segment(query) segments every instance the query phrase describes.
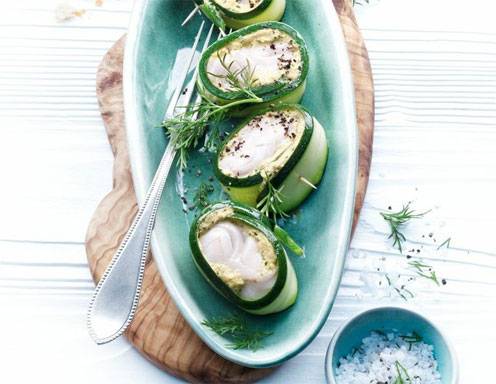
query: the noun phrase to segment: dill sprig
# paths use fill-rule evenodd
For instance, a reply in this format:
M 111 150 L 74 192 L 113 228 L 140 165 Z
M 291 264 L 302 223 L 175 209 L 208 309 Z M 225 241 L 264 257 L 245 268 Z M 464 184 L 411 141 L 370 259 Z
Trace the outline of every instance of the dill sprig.
M 233 314 L 225 317 L 216 317 L 204 320 L 202 324 L 221 336 L 228 336 L 233 341 L 226 346 L 233 349 L 248 349 L 254 351 L 263 348 L 262 341 L 264 338 L 272 334 L 272 332 L 249 329 L 246 321 L 237 314 Z
M 226 72 L 223 76 L 232 85 L 233 89 L 239 92 L 244 97 L 223 105 L 217 104 L 205 98 L 199 103 L 193 105 L 187 106 L 183 112 L 167 120 L 163 121 L 161 125 L 166 131 L 171 143 L 179 153 L 179 157 L 178 161 L 181 168 L 185 168 L 187 164 L 188 154 L 190 150 L 198 145 L 200 139 L 204 136 L 209 125 L 216 126 L 225 118 L 230 109 L 244 104 L 259 103 L 264 100 L 254 93 L 254 84 L 256 80 L 254 77 L 254 71 L 247 60 L 247 65 L 239 70 L 232 70 L 233 61 L 227 66 L 224 55 L 222 63 Z M 212 147 L 213 142 L 206 144 Z
M 397 374 L 397 376 L 393 384 L 405 384 L 410 383 L 412 382 L 407 370 L 406 369 L 400 362 L 396 360 L 395 362 L 395 366 Z
M 179 163 L 182 168 L 186 168 L 189 151 L 197 146 L 200 139 L 204 136 L 209 124 L 217 124 L 224 119 L 229 109 L 242 104 L 251 103 L 258 103 L 260 99 L 241 99 L 221 106 L 204 99 L 203 101 L 195 105 L 190 106 L 182 113 L 162 122 L 162 126 L 166 131 L 174 148 L 179 152 Z
M 195 194 L 193 198 L 194 206 L 197 208 L 203 208 L 209 205 L 210 201 L 209 200 L 209 194 L 211 194 L 214 190 L 214 189 L 213 185 L 202 182 L 198 187 Z
M 393 247 L 397 247 L 401 254 L 402 252 L 402 243 L 407 239 L 401 231 L 402 227 L 410 220 L 416 218 L 421 218 L 431 210 L 420 213 L 417 213 L 412 209 L 410 207 L 411 202 L 408 202 L 400 211 L 392 213 L 386 212 L 381 212 L 382 217 L 388 222 L 391 232 L 387 239 L 393 239 Z
M 416 274 L 420 276 L 429 280 L 432 280 L 435 284 L 439 286 L 440 284 L 435 271 L 434 271 L 432 266 L 423 263 L 418 261 L 412 261 L 408 263 L 408 264 L 415 269 Z

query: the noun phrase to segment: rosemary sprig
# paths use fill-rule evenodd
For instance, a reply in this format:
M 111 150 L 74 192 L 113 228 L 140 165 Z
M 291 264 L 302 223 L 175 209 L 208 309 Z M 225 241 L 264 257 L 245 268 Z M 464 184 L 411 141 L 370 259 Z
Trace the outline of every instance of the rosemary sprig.
M 281 207 L 282 201 L 282 192 L 284 185 L 279 188 L 274 187 L 270 180 L 269 176 L 266 173 L 262 172 L 261 173 L 267 191 L 264 197 L 257 203 L 257 207 L 262 214 L 276 222 L 278 216 L 281 217 L 288 217 L 289 215 L 284 212 Z
M 305 253 L 303 248 L 282 228 L 278 225 L 277 220 L 278 217 L 288 217 L 290 216 L 281 209 L 282 200 L 282 191 L 284 186 L 277 188 L 273 186 L 268 175 L 262 171 L 261 174 L 267 191 L 265 196 L 257 203 L 257 209 L 265 216 L 273 221 L 274 225 L 274 233 L 280 242 L 295 254 L 302 257 Z
M 203 101 L 195 105 L 188 107 L 186 111 L 167 120 L 163 121 L 161 126 L 165 129 L 170 139 L 170 142 L 179 153 L 179 163 L 182 169 L 187 166 L 188 151 L 197 146 L 200 139 L 205 133 L 209 124 L 217 124 L 224 119 L 229 109 L 239 105 L 250 103 L 257 103 L 261 101 L 261 98 L 254 99 L 241 99 L 221 106 L 204 99 Z
M 228 84 L 232 91 L 238 92 L 249 98 L 259 98 L 254 92 L 254 89 L 258 80 L 255 76 L 255 67 L 252 67 L 249 61 L 246 61 L 246 65 L 236 70 L 233 68 L 235 61 L 228 63 L 226 59 L 228 53 L 221 54 L 218 50 L 217 55 L 218 59 L 225 72 L 224 74 L 216 74 L 209 72 L 207 73 L 214 77 L 225 80 Z
M 415 269 L 416 274 L 420 276 L 429 280 L 432 280 L 435 284 L 439 286 L 440 284 L 435 271 L 433 270 L 432 266 L 423 263 L 418 261 L 412 261 L 408 263 L 408 264 Z
M 254 77 L 254 72 L 248 62 L 246 66 L 238 70 L 232 70 L 233 61 L 228 66 L 225 62 L 225 55 L 221 61 L 220 53 L 219 58 L 227 74 L 223 75 L 234 90 L 239 91 L 242 97 L 239 99 L 223 105 L 219 105 L 210 101 L 205 98 L 199 103 L 186 107 L 185 111 L 167 120 L 163 121 L 161 125 L 166 131 L 171 143 L 179 153 L 179 163 L 182 168 L 186 167 L 189 151 L 198 145 L 199 141 L 204 135 L 209 125 L 216 127 L 226 116 L 229 110 L 240 105 L 254 103 L 259 103 L 264 100 L 254 93 L 254 84 L 256 80 Z M 215 135 L 215 127 L 213 132 Z
M 197 189 L 195 194 L 193 198 L 194 206 L 197 208 L 203 208 L 209 205 L 210 201 L 209 200 L 209 194 L 211 194 L 214 190 L 214 189 L 213 185 L 202 182 Z
M 209 152 L 212 153 L 216 152 L 221 142 L 221 138 L 220 127 L 216 124 L 214 125 L 213 125 L 208 133 L 205 137 L 204 145 L 204 149 Z
M 236 314 L 233 314 L 225 317 L 216 317 L 204 320 L 202 324 L 221 336 L 229 336 L 232 342 L 226 346 L 230 348 L 235 349 L 248 349 L 254 351 L 263 348 L 262 341 L 264 338 L 272 334 L 272 332 L 249 329 L 246 321 Z
M 416 218 L 421 218 L 431 210 L 420 213 L 416 213 L 413 209 L 410 208 L 410 202 L 407 203 L 400 211 L 392 213 L 386 212 L 380 212 L 381 215 L 389 224 L 391 232 L 387 239 L 393 239 L 393 244 L 402 254 L 402 243 L 407 239 L 401 231 L 402 227 L 410 220 Z
M 410 383 L 412 382 L 407 370 L 406 369 L 399 361 L 395 361 L 395 367 L 397 372 L 397 376 L 393 384 L 405 384 Z

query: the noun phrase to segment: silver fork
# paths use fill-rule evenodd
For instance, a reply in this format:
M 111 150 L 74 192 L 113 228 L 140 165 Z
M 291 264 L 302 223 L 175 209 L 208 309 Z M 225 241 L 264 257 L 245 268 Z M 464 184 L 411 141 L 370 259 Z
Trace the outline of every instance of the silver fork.
M 145 266 L 150 244 L 151 235 L 154 227 L 157 211 L 166 180 L 176 153 L 175 147 L 169 143 L 164 153 L 147 193 L 143 204 L 133 221 L 123 240 L 99 282 L 90 303 L 87 318 L 87 324 L 90 335 L 98 345 L 107 343 L 122 335 L 132 321 L 137 307 L 141 290 Z M 164 120 L 172 117 L 190 103 L 195 86 L 198 69 L 194 59 L 197 53 L 196 49 L 202 37 L 205 25 L 203 21 L 196 35 L 187 66 L 169 103 L 165 113 Z M 213 31 L 213 24 L 208 32 L 203 45 L 202 52 L 207 48 Z M 194 73 L 184 89 L 188 75 L 194 67 Z M 201 98 L 198 94 L 197 101 Z

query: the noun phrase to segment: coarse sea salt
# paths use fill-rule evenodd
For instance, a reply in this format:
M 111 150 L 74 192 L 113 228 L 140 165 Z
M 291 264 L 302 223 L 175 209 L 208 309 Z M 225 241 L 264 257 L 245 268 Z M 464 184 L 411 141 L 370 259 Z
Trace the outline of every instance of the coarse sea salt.
M 393 331 L 386 334 L 381 332 L 372 332 L 370 336 L 363 339 L 361 345 L 345 357 L 340 358 L 336 372 L 336 379 L 338 384 L 399 384 L 403 383 L 412 384 L 441 384 L 441 376 L 433 352 L 433 346 L 422 341 L 417 334 L 402 335 Z

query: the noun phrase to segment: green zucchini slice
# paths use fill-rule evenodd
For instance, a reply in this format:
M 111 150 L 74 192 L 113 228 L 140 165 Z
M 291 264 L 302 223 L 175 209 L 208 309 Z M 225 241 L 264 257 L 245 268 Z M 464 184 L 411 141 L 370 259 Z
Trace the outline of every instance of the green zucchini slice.
M 232 200 L 255 207 L 266 193 L 267 181 L 280 190 L 281 199 L 280 210 L 287 212 L 297 207 L 312 191 L 322 178 L 328 157 L 328 146 L 324 130 L 318 121 L 309 114 L 302 106 L 295 104 L 281 104 L 266 109 L 248 117 L 237 126 L 219 147 L 214 165 L 215 174 Z
M 213 287 L 223 296 L 247 312 L 262 315 L 281 311 L 294 304 L 297 294 L 297 279 L 292 265 L 282 245 L 271 230 L 270 223 L 257 210 L 230 201 L 226 201 L 206 207 L 191 226 L 189 239 L 194 261 L 200 272 Z
M 232 86 L 232 83 L 227 76 L 228 72 L 227 67 L 240 83 L 246 84 L 249 77 L 250 89 L 257 97 L 261 98 L 263 102 L 255 105 L 258 110 L 275 103 L 297 103 L 303 95 L 309 64 L 308 54 L 305 42 L 295 30 L 286 24 L 278 22 L 266 22 L 252 25 L 234 32 L 212 44 L 204 53 L 201 58 L 199 64 L 198 88 L 203 97 L 216 104 L 226 104 L 239 100 L 246 99 L 246 94 Z
M 230 28 L 237 29 L 257 23 L 268 21 L 279 21 L 282 17 L 284 13 L 286 4 L 286 0 L 194 0 L 199 6 L 201 11 L 216 25 L 222 29 L 226 26 Z M 218 20 L 222 17 L 222 21 Z

